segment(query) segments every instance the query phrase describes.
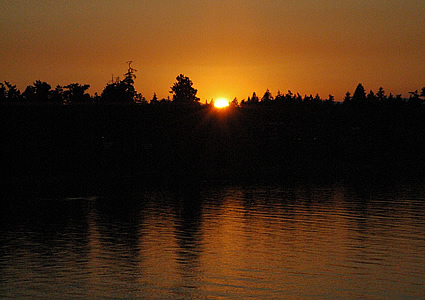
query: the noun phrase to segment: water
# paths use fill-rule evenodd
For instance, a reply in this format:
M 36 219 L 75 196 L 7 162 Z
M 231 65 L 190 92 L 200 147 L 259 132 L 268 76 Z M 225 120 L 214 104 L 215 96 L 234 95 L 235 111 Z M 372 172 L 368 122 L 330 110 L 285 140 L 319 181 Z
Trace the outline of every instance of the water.
M 102 298 L 131 297 L 154 299 L 301 299 L 347 298 L 356 299 L 412 299 L 425 297 L 425 184 L 403 184 L 377 188 L 373 187 L 332 184 L 327 185 L 257 186 L 204 187 L 193 193 L 153 190 L 107 198 L 101 197 L 53 199 L 29 199 L 16 203 L 6 201 L 2 214 L 0 253 L 0 297 Z

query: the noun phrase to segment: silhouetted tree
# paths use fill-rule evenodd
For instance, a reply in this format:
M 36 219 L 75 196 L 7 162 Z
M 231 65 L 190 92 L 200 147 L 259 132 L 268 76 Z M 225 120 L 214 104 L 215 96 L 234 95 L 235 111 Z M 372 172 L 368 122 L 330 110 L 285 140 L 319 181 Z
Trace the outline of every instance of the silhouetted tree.
M 37 103 L 46 103 L 50 102 L 51 87 L 48 83 L 38 80 L 34 82 L 32 86 L 27 86 L 27 87 L 23 93 L 22 96 L 26 102 Z
M 36 100 L 36 96 L 35 87 L 31 85 L 29 86 L 27 86 L 21 96 L 22 96 L 23 101 L 27 102 L 28 103 L 35 102 Z
M 91 98 L 89 94 L 86 93 L 86 90 L 91 86 L 86 84 L 85 85 L 81 85 L 77 83 L 73 83 L 75 84 L 70 84 L 64 87 L 65 91 L 63 92 L 65 104 L 80 103 L 80 104 L 84 103 L 86 104 L 91 102 Z
M 161 103 L 162 105 L 171 103 L 171 100 L 169 96 L 166 97 L 168 98 L 163 98 L 159 101 L 160 105 Z
M 305 95 L 303 101 L 305 103 L 310 104 L 308 103 L 312 102 L 313 98 L 311 94 L 310 95 L 310 96 Z
M 55 89 L 51 91 L 51 102 L 55 104 L 63 104 L 65 99 L 64 98 L 64 91 L 62 86 L 58 85 L 57 85 Z
M 314 98 L 312 99 L 313 103 L 318 104 L 319 104 L 323 101 L 322 100 L 319 95 L 320 94 L 316 94 Z
M 366 98 L 367 99 L 367 103 L 372 104 L 376 102 L 376 97 L 373 91 L 371 89 L 370 91 Z
M 362 84 L 360 83 L 359 83 L 355 90 L 353 95 L 352 97 L 352 101 L 355 103 L 365 103 L 366 101 L 366 93 L 364 88 Z
M 409 92 L 410 96 L 409 95 L 408 103 L 411 104 L 417 105 L 422 103 L 422 100 L 420 99 L 420 95 L 418 91 L 418 90 L 413 91 L 415 92 Z
M 154 93 L 152 99 L 150 101 L 151 104 L 155 104 L 159 103 L 158 98 L 156 94 L 157 93 Z
M 255 92 L 253 92 L 253 94 L 249 102 L 254 103 L 258 103 L 259 101 L 259 99 Z
M 34 84 L 36 96 L 40 102 L 48 102 L 49 100 L 51 85 L 45 82 L 41 82 L 40 80 L 37 80 Z
M 137 70 L 131 67 L 132 60 L 128 62 L 128 68 L 127 73 L 123 74 L 125 75 L 125 77 L 122 82 L 123 87 L 126 94 L 133 99 L 137 96 L 137 93 L 134 87 L 134 80 L 136 77 L 135 72 L 137 72 Z
M 352 98 L 351 95 L 351 93 L 347 91 L 345 96 L 343 100 L 343 103 L 346 104 L 350 103 Z
M 263 96 L 261 100 L 261 102 L 266 103 L 270 103 L 273 99 L 273 97 L 269 90 L 270 89 L 267 89 Z
M 132 60 L 128 62 L 129 67 L 128 68 L 127 73 L 123 74 L 126 76 L 121 82 L 118 77 L 115 81 L 108 84 L 102 92 L 101 97 L 101 102 L 110 103 L 120 103 L 127 104 L 137 102 L 143 102 L 143 97 L 137 93 L 134 87 L 134 80 L 136 77 L 134 73 L 138 71 L 131 67 Z
M 378 102 L 383 102 L 387 100 L 387 97 L 386 97 L 384 89 L 381 87 L 380 86 L 376 95 L 376 98 Z
M 173 101 L 174 103 L 183 104 L 190 104 L 199 103 L 200 98 L 196 97 L 197 91 L 198 90 L 192 87 L 193 83 L 188 77 L 181 74 L 176 77 L 177 82 L 175 82 L 171 88 L 170 92 L 173 96 Z
M 5 80 L 4 85 L 2 83 L 0 87 L 0 92 L 3 96 L 0 95 L 0 99 L 1 98 L 4 100 L 2 101 L 10 102 L 15 103 L 13 102 L 18 102 L 20 98 L 20 92 L 16 87 L 16 85 L 13 85 L 6 81 Z
M 291 91 L 288 91 L 287 98 L 291 103 L 297 104 L 301 104 L 303 100 L 302 99 L 301 95 L 298 92 L 296 95 L 292 95 Z
M 238 99 L 236 97 L 230 102 L 230 106 L 237 107 L 239 106 Z
M 289 103 L 293 103 L 294 97 L 293 92 L 292 94 L 291 90 L 287 90 L 289 91 L 285 94 L 285 100 Z M 302 101 L 301 97 L 298 93 L 298 95 L 301 101 L 300 102 Z
M 334 99 L 335 99 L 333 95 L 329 94 L 328 99 L 326 99 L 326 103 L 334 103 Z

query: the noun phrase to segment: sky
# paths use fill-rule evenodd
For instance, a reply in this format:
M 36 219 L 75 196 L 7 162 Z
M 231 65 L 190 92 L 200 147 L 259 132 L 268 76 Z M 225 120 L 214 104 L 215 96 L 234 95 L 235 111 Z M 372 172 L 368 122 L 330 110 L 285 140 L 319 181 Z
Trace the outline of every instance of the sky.
M 347 91 L 353 92 L 359 82 L 368 90 L 376 91 L 381 85 L 387 93 L 400 94 L 407 97 L 409 91 L 419 90 L 425 86 L 425 0 L 415 0 L 207 0 L 0 0 L 0 81 L 9 81 L 22 91 L 36 80 L 46 81 L 53 86 L 73 83 L 90 84 L 89 94 L 100 93 L 113 76 L 122 78 L 127 69 L 127 61 L 133 61 L 131 66 L 138 70 L 135 82 L 136 90 L 150 100 L 154 92 L 161 98 L 169 96 L 170 88 L 181 72 L 191 79 L 201 101 L 222 98 L 243 100 L 255 92 L 261 97 L 268 88 L 273 96 L 279 91 L 286 93 L 289 89 L 294 93 L 319 95 L 326 99 L 330 93 L 341 101 Z

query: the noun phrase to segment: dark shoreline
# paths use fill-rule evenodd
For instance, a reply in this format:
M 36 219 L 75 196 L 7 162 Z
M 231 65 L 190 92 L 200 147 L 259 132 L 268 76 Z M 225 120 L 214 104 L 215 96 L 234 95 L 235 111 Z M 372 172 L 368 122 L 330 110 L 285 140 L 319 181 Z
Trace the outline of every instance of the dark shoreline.
M 93 190 L 116 189 L 124 187 L 163 185 L 187 186 L 196 185 L 200 182 L 233 182 L 231 183 L 318 180 L 354 180 L 385 181 L 424 178 L 425 156 L 425 116 L 423 106 L 377 107 L 350 107 L 340 104 L 324 105 L 314 107 L 282 107 L 270 105 L 252 105 L 220 111 L 208 106 L 148 105 L 0 105 L 1 126 L 2 190 L 12 193 L 28 190 L 38 194 L 51 190 L 60 193 L 88 193 Z

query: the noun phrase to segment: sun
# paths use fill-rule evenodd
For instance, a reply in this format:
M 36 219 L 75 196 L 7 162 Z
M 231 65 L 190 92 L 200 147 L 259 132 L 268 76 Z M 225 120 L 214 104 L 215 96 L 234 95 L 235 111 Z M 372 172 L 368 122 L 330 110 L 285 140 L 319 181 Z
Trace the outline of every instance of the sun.
M 221 99 L 217 99 L 214 103 L 214 106 L 217 108 L 224 108 L 229 106 L 229 102 L 228 100 L 224 98 L 219 98 Z

